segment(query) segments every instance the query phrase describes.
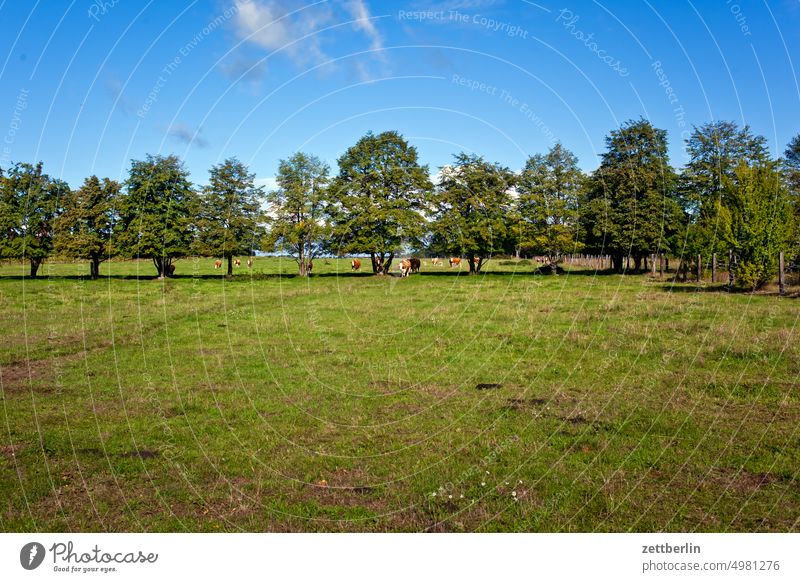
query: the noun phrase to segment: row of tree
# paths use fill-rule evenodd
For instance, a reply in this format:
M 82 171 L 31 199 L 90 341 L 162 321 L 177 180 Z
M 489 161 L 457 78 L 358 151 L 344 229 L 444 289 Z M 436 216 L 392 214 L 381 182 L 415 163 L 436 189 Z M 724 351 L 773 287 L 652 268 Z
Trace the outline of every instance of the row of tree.
M 388 271 L 396 254 L 405 252 L 466 257 L 471 273 L 478 273 L 487 259 L 496 254 L 545 254 L 554 270 L 566 254 L 579 252 L 611 255 L 614 270 L 622 272 L 627 258 L 639 271 L 652 253 L 708 258 L 715 253 L 735 258 L 732 267 L 740 285 L 756 288 L 771 278 L 779 250 L 796 257 L 800 240 L 800 134 L 791 141 L 782 160 L 770 159 L 765 139 L 731 122 L 714 122 L 695 128 L 686 143 L 689 161 L 679 173 L 670 165 L 666 132 L 641 119 L 627 122 L 609 134 L 599 168 L 589 175 L 580 170 L 576 156 L 560 144 L 529 158 L 520 173 L 472 154 L 460 153 L 432 179 L 428 167 L 419 163 L 417 151 L 398 132 L 368 133 L 339 158 L 337 175 L 317 157 L 300 152 L 280 162 L 276 189 L 267 193 L 244 164 L 233 157 L 211 168 L 208 184 L 195 189 L 182 162 L 174 156 L 151 156 L 133 161 L 125 184 L 91 175 L 77 191 L 44 173 L 41 165 L 18 163 L 0 172 L 0 257 L 29 259 L 33 278 L 43 260 L 54 253 L 91 262 L 90 275 L 97 279 L 101 262 L 115 256 L 151 258 L 160 277 L 171 275 L 174 260 L 189 255 L 223 257 L 231 276 L 233 258 L 260 250 L 287 253 L 296 259 L 301 277 L 306 275 L 313 259 L 323 254 L 369 254 L 376 274 Z

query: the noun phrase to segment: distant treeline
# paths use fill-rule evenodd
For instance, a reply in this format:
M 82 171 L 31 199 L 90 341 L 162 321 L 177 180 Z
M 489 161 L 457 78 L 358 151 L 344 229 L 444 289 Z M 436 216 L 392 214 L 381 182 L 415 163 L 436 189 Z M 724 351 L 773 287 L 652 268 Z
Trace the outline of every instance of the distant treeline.
M 207 186 L 194 187 L 182 162 L 175 156 L 149 155 L 132 163 L 125 183 L 90 176 L 77 191 L 44 173 L 42 164 L 17 163 L 0 170 L 0 258 L 29 259 L 31 278 L 45 259 L 55 254 L 89 261 L 91 277 L 98 277 L 101 262 L 115 256 L 151 258 L 160 277 L 170 276 L 174 259 L 191 255 L 224 258 L 230 276 L 233 258 L 261 251 L 288 253 L 297 260 L 300 275 L 305 275 L 313 258 L 323 255 L 369 254 L 375 274 L 387 272 L 398 253 L 465 257 L 471 273 L 478 273 L 486 259 L 496 254 L 544 256 L 554 270 L 567 254 L 609 255 L 612 269 L 621 272 L 630 261 L 639 271 L 650 254 L 684 257 L 730 257 L 737 284 L 755 289 L 772 278 L 780 251 L 797 263 L 800 240 L 800 136 L 794 136 L 781 159 L 771 159 L 764 138 L 733 122 L 721 121 L 695 127 L 686 143 L 689 161 L 679 172 L 669 164 L 666 131 L 638 118 L 609 133 L 600 166 L 588 175 L 580 170 L 576 156 L 558 142 L 547 152 L 530 156 L 519 172 L 475 155 L 460 152 L 433 177 L 427 166 L 419 164 L 417 150 L 395 131 L 365 135 L 339 158 L 336 175 L 317 157 L 300 151 L 280 161 L 275 191 L 255 185 L 255 174 L 234 157 L 212 167 Z

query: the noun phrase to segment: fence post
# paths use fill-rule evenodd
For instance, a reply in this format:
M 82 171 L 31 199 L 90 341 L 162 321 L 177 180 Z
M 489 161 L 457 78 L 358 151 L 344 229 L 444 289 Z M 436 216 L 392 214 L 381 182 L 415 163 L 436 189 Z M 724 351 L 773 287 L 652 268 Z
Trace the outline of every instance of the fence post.
M 729 282 L 729 287 L 733 287 L 734 282 L 733 261 L 733 250 L 731 249 L 728 254 L 728 260 Z
M 697 258 L 697 279 L 698 283 L 702 283 L 702 255 L 698 253 Z
M 654 253 L 655 254 L 651 254 L 651 276 L 655 278 L 656 272 L 656 263 L 657 257 L 658 255 Z
M 785 295 L 785 284 L 784 261 L 784 252 L 780 252 L 779 257 L 779 291 L 780 295 Z
M 714 283 L 716 282 L 716 278 L 717 258 L 716 253 L 712 253 L 712 265 L 711 282 Z
M 659 269 L 660 277 L 663 278 L 664 272 L 664 257 L 663 253 L 659 253 L 658 255 L 659 261 Z

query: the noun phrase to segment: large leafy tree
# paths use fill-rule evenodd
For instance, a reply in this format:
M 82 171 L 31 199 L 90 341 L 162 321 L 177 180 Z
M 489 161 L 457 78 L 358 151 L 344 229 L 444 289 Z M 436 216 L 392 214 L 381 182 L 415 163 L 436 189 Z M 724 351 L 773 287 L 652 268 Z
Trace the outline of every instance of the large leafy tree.
M 298 262 L 299 276 L 306 276 L 314 258 L 322 252 L 329 240 L 331 230 L 326 218 L 327 197 L 329 178 L 329 167 L 317 157 L 299 152 L 280 162 L 277 178 L 278 188 L 268 194 L 271 218 L 270 242 L 278 249 L 290 254 Z
M 790 141 L 784 154 L 783 167 L 784 173 L 789 191 L 792 208 L 795 220 L 795 228 L 792 238 L 792 254 L 795 258 L 795 263 L 799 262 L 800 256 L 800 133 Z
M 790 187 L 795 195 L 800 195 L 800 134 L 794 136 L 787 146 L 784 155 L 784 165 Z
M 679 182 L 679 194 L 689 220 L 686 252 L 691 256 L 702 255 L 704 262 L 708 262 L 713 253 L 726 254 L 733 249 L 731 201 L 726 199 L 725 181 L 733 179 L 739 164 L 743 162 L 748 165 L 761 165 L 770 160 L 765 138 L 753 134 L 748 126 L 741 128 L 733 121 L 716 121 L 694 128 L 686 143 L 689 160 L 681 174 Z
M 614 269 L 620 273 L 623 269 L 624 256 L 633 257 L 637 271 L 647 254 L 667 249 L 676 245 L 683 226 L 684 216 L 675 191 L 675 174 L 669 163 L 666 131 L 655 128 L 648 120 L 640 119 L 626 122 L 606 138 L 607 151 L 603 153 L 600 167 L 594 172 L 585 202 L 583 218 L 590 246 L 611 254 Z
M 221 257 L 227 261 L 227 276 L 231 278 L 233 270 L 233 258 L 240 255 L 251 255 L 259 245 L 264 233 L 263 227 L 264 215 L 261 206 L 264 196 L 263 187 L 255 186 L 255 174 L 250 173 L 247 166 L 235 158 L 229 158 L 222 163 L 211 167 L 209 183 L 202 189 L 197 201 L 195 250 L 200 255 Z
M 62 202 L 69 192 L 69 187 L 64 181 L 52 178 L 43 172 L 42 162 L 37 164 L 18 163 L 11 166 L 4 175 L 0 174 L 0 256 L 10 258 L 26 260 L 30 261 L 30 276 L 35 278 L 41 264 L 53 251 L 54 222 L 60 211 Z
M 173 260 L 188 255 L 192 238 L 192 211 L 195 207 L 195 195 L 186 169 L 176 156 L 147 155 L 144 160 L 133 160 L 125 187 L 125 192 L 119 199 L 117 209 L 119 217 L 115 234 L 115 239 L 121 253 L 130 257 L 152 258 L 160 278 L 170 275 Z
M 776 276 L 779 253 L 788 247 L 794 224 L 788 192 L 773 161 L 751 166 L 743 161 L 734 170 L 731 178 L 726 177 L 723 186 L 725 196 L 731 208 L 731 235 L 735 261 L 734 271 L 737 283 L 746 288 L 757 289 Z
M 363 137 L 338 160 L 339 172 L 331 187 L 332 203 L 330 209 L 332 224 L 334 228 L 331 249 L 338 254 L 347 253 L 369 253 L 372 259 L 373 271 L 377 274 L 388 272 L 396 251 L 406 245 L 419 246 L 424 232 L 425 221 L 422 214 L 427 204 L 432 188 L 426 167 L 419 164 L 416 149 L 408 144 L 400 134 L 393 130 L 375 135 L 371 132 Z
M 114 208 L 122 186 L 117 182 L 106 178 L 101 181 L 98 177 L 93 175 L 85 180 L 81 188 L 70 193 L 65 199 L 63 211 L 56 221 L 54 246 L 57 253 L 73 258 L 89 260 L 91 279 L 98 279 L 100 263 L 113 256 L 112 240 L 114 217 Z
M 558 142 L 545 155 L 537 154 L 529 157 L 519 178 L 517 189 L 519 195 L 517 209 L 520 221 L 518 231 L 521 236 L 520 244 L 546 256 L 554 273 L 565 254 L 576 252 L 581 249 L 578 200 L 585 183 L 585 177 L 577 164 L 577 157 Z
M 435 245 L 451 254 L 466 256 L 470 274 L 477 274 L 485 262 L 493 253 L 501 251 L 509 233 L 508 222 L 511 206 L 510 190 L 515 186 L 516 177 L 508 168 L 487 162 L 483 158 L 461 152 L 456 155 L 454 165 L 443 168 L 434 200 L 435 216 L 433 227 Z

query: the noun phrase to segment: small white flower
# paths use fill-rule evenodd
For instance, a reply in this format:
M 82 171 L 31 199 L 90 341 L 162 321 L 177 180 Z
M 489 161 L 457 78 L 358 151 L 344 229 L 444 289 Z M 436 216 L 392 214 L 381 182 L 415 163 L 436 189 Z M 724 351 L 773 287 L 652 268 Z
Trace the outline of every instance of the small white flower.
M 462 499 L 464 499 L 464 495 L 462 493 L 459 498 Z
M 487 470 L 486 472 L 485 470 L 485 474 L 488 475 L 491 473 Z
M 432 492 L 431 495 L 432 497 L 436 497 L 437 493 L 436 492 Z
M 522 484 L 524 482 L 520 479 L 518 482 L 518 484 Z
M 516 498 L 517 494 L 517 492 L 516 491 L 512 491 L 511 495 Z
M 481 486 L 485 486 L 487 484 L 485 482 L 481 482 Z

